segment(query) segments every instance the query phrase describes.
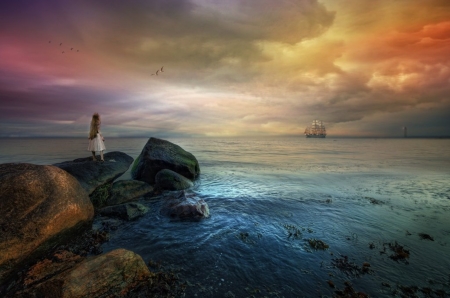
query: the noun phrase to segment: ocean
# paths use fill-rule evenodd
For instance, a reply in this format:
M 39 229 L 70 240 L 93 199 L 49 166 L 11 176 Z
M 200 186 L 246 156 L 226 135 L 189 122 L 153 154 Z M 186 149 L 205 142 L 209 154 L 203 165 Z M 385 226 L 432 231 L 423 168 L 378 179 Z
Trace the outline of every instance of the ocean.
M 147 198 L 141 202 L 150 207 L 150 212 L 135 221 L 122 223 L 102 247 L 105 252 L 121 247 L 131 250 L 141 255 L 146 263 L 153 262 L 176 272 L 179 278 L 187 282 L 186 297 L 331 297 L 352 287 L 357 292 L 362 292 L 374 297 L 392 297 L 410 291 L 419 297 L 450 293 L 450 139 L 401 139 L 343 138 L 307 139 L 303 137 L 275 137 L 267 138 L 166 138 L 193 154 L 199 160 L 201 175 L 191 192 L 206 201 L 210 209 L 211 217 L 200 221 L 175 221 L 159 214 L 159 201 Z M 0 163 L 15 162 L 50 164 L 89 156 L 86 139 L 0 139 Z M 134 158 L 138 157 L 148 138 L 106 138 L 106 152 L 123 151 Z M 120 179 L 131 179 L 127 171 Z

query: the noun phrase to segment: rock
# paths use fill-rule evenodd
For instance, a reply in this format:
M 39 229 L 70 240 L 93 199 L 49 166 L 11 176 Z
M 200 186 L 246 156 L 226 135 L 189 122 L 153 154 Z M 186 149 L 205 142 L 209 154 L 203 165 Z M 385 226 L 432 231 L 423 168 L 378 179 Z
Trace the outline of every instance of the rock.
M 73 235 L 91 224 L 94 214 L 94 209 L 88 195 L 76 179 L 65 171 L 53 166 L 47 166 L 21 163 L 0 164 L 0 285 L 8 275 L 18 269 L 26 263 L 46 252 L 49 247 L 64 242 L 66 238 Z
M 106 205 L 114 205 L 123 203 L 131 201 L 140 197 L 148 193 L 153 192 L 153 187 L 147 183 L 142 181 L 132 180 L 123 180 L 114 182 L 110 191 L 110 197 L 106 200 Z
M 179 192 L 174 192 L 167 194 L 164 198 L 164 202 L 161 211 L 162 214 L 165 214 L 173 218 L 186 219 L 200 219 L 205 218 L 210 216 L 208 204 L 202 199 L 196 198 L 191 194 L 187 196 L 184 190 Z
M 155 177 L 158 172 L 164 169 L 169 169 L 189 179 L 194 180 L 197 178 L 200 173 L 200 168 L 197 160 L 194 155 L 186 151 L 179 146 L 168 141 L 155 138 L 150 138 L 143 149 L 141 153 L 135 161 L 132 168 L 131 173 L 133 179 L 143 181 L 153 185 L 155 184 Z
M 168 169 L 163 169 L 156 174 L 155 181 L 155 189 L 160 190 L 183 190 L 192 187 L 193 183 L 188 179 L 181 175 L 175 172 Z
M 62 250 L 54 253 L 50 258 L 46 258 L 43 260 L 41 260 L 28 269 L 25 274 L 23 282 L 24 288 L 29 287 L 42 282 L 61 272 L 65 271 L 72 268 L 77 264 L 84 260 L 85 258 L 81 256 L 66 250 Z
M 26 290 L 27 294 L 36 297 L 53 297 L 70 298 L 93 297 L 125 297 L 129 291 L 138 285 L 147 281 L 152 275 L 141 257 L 133 252 L 123 249 L 117 249 L 107 253 L 81 262 L 71 269 L 53 277 L 31 288 Z
M 89 195 L 93 193 L 96 188 L 105 184 L 113 181 L 127 171 L 133 161 L 133 158 L 123 152 L 119 152 L 109 152 L 104 155 L 105 162 L 93 161 L 92 157 L 82 158 L 55 164 L 54 165 L 66 171 L 76 178 Z
M 144 215 L 148 212 L 148 208 L 141 204 L 132 202 L 133 203 L 128 203 L 106 207 L 98 210 L 99 214 L 110 217 L 114 217 L 130 221 Z

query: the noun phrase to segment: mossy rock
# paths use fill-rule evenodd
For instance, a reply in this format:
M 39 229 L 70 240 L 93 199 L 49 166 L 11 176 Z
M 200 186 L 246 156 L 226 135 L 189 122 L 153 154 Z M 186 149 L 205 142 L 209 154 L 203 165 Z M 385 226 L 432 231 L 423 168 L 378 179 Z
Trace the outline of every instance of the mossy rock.
M 129 221 L 134 220 L 142 216 L 148 212 L 149 208 L 139 203 L 131 202 L 130 203 L 120 204 L 121 205 L 108 206 L 98 210 L 99 214 L 103 216 L 118 218 Z
M 147 183 L 142 181 L 132 180 L 121 180 L 113 183 L 110 192 L 110 196 L 107 198 L 106 205 L 115 205 L 120 204 L 131 201 L 136 200 L 140 197 L 153 192 L 153 187 Z
M 177 145 L 165 140 L 154 138 L 150 138 L 144 147 L 141 153 L 132 166 L 131 174 L 133 179 L 143 181 L 153 185 L 155 184 L 156 174 L 163 169 L 169 169 L 193 181 L 199 176 L 200 172 L 199 164 L 195 156 Z
M 182 190 L 187 189 L 193 186 L 192 181 L 177 173 L 168 169 L 163 169 L 156 174 L 155 181 L 155 189 L 160 190 Z
M 95 208 L 100 208 L 107 205 L 107 201 L 109 196 L 110 196 L 111 187 L 112 183 L 106 183 L 96 188 L 89 197 L 92 203 Z

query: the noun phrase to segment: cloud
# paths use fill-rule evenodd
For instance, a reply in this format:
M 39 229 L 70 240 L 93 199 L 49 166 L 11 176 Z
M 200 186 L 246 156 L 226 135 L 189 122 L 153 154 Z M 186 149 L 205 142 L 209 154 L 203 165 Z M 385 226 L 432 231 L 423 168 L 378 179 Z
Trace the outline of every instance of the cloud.
M 231 1 L 187 0 L 124 1 L 120 0 L 29 2 L 18 0 L 8 2 L 0 12 L 0 107 L 1 126 L 12 126 L 17 134 L 22 130 L 39 134 L 39 130 L 69 131 L 76 135 L 83 135 L 92 112 L 100 112 L 104 117 L 105 128 L 110 135 L 143 135 L 151 133 L 178 135 L 218 135 L 301 134 L 311 119 L 320 118 L 330 127 L 350 129 L 354 123 L 393 122 L 391 115 L 418 115 L 448 109 L 450 33 L 448 2 L 439 0 L 399 2 L 386 1 L 302 0 L 235 0 Z M 150 76 L 162 66 L 166 70 L 158 76 Z M 389 125 L 379 124 L 380 130 L 388 129 Z M 432 117 L 423 117 L 424 121 L 431 121 Z M 82 50 L 75 53 L 71 47 Z M 0 135 L 8 133 L 6 127 Z

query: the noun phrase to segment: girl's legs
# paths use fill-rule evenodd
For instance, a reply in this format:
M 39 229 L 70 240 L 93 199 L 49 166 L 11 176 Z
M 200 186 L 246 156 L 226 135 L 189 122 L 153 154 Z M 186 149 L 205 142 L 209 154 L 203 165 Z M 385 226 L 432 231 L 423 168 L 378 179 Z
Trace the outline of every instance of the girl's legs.
M 100 151 L 101 159 L 101 161 L 104 161 L 103 151 Z
M 93 160 L 93 161 L 97 161 L 95 154 L 95 151 L 90 151 L 92 152 Z

